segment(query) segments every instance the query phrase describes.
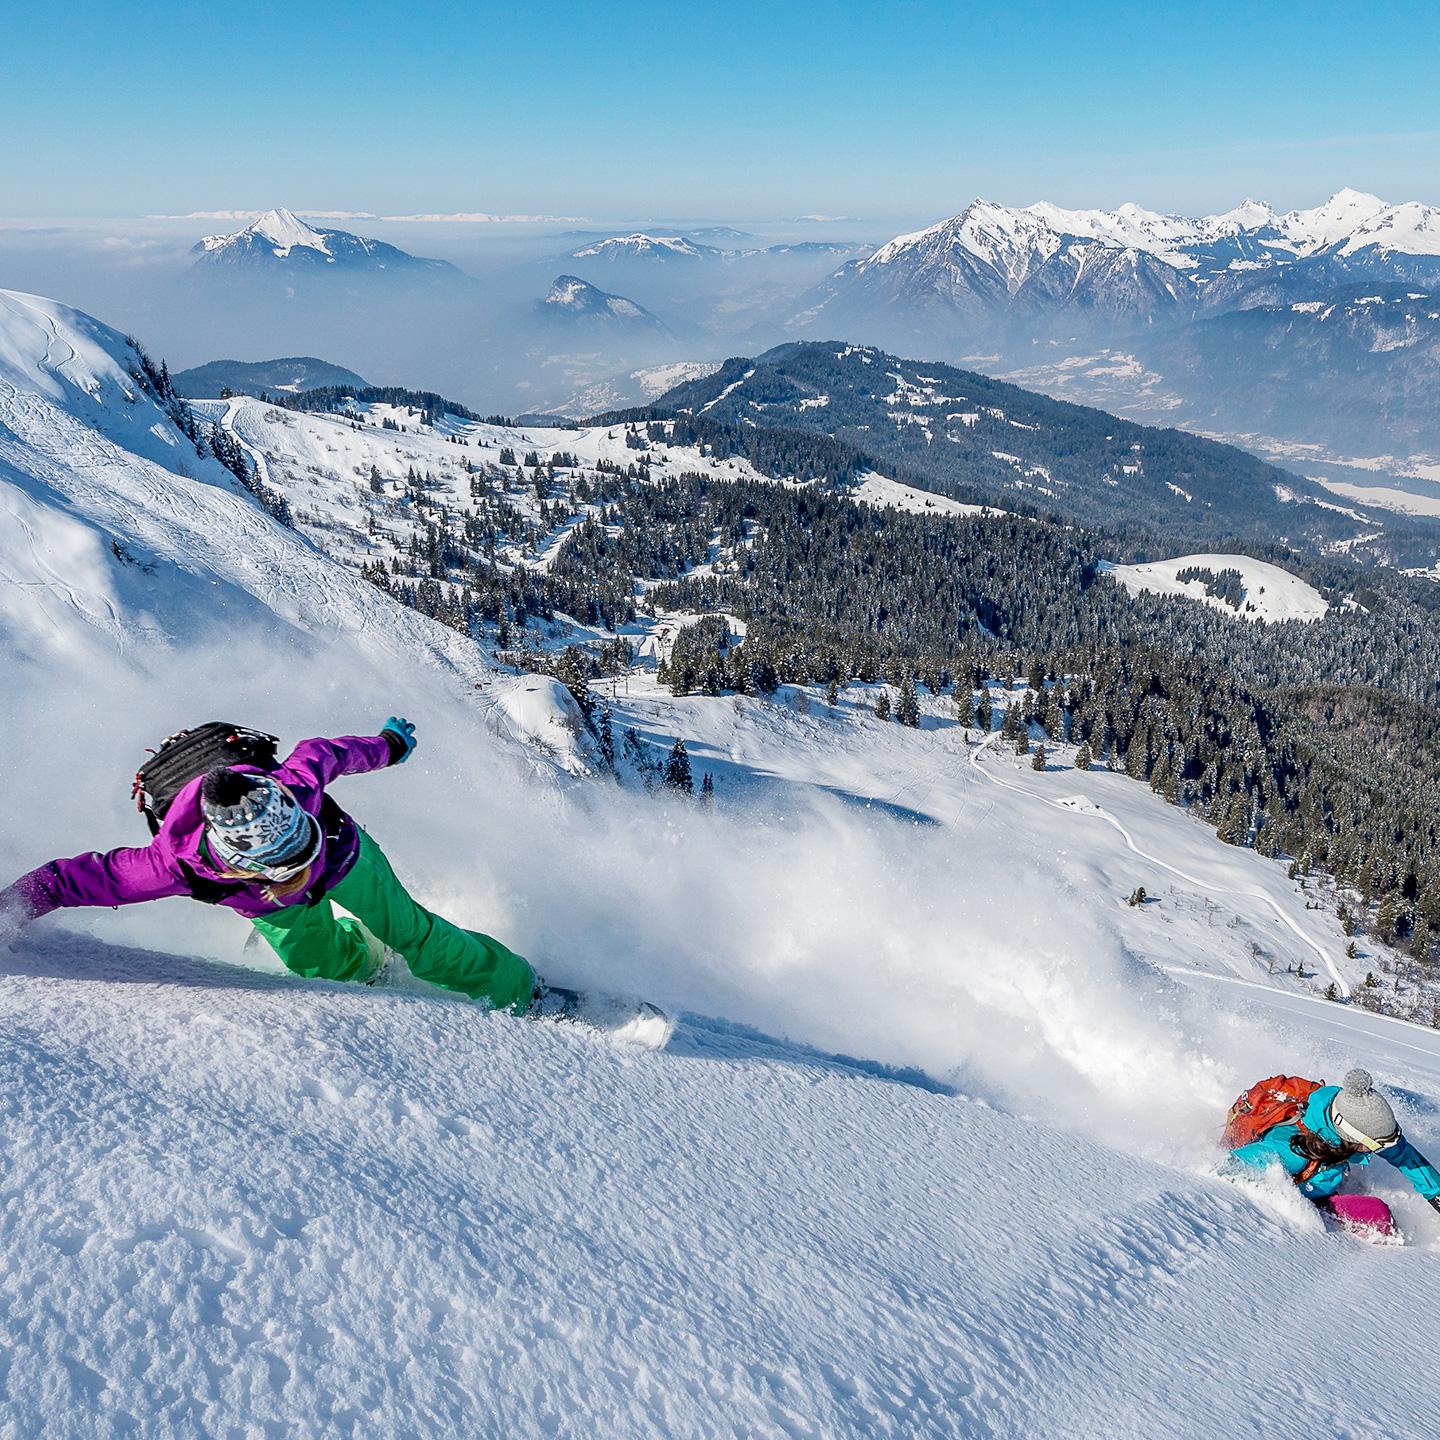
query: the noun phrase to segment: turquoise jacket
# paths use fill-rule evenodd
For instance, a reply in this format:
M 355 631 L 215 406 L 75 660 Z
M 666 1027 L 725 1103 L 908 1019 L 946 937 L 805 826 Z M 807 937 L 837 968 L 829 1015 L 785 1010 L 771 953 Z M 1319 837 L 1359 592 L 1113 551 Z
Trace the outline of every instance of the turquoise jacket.
M 1277 1161 L 1291 1176 L 1298 1176 L 1308 1162 L 1291 1148 L 1291 1140 L 1299 1131 L 1295 1124 L 1281 1124 L 1273 1128 L 1259 1140 L 1232 1151 L 1233 1157 L 1245 1165 L 1263 1168 Z M 1374 1153 L 1402 1172 L 1420 1194 L 1431 1201 L 1440 1196 L 1440 1174 L 1402 1135 L 1391 1146 Z M 1302 1117 L 1304 1127 L 1330 1144 L 1343 1144 L 1343 1140 L 1331 1121 L 1330 1107 L 1341 1086 L 1323 1086 L 1311 1094 Z M 1340 1163 L 1324 1166 L 1298 1188 L 1309 1198 L 1318 1202 L 1336 1193 L 1351 1165 L 1367 1166 L 1372 1155 L 1363 1153 Z

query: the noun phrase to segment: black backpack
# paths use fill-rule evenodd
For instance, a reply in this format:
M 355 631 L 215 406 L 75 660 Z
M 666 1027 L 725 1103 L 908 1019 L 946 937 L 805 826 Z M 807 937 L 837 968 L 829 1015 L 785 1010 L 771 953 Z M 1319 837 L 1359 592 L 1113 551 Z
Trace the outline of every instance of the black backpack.
M 164 740 L 135 774 L 132 795 L 152 834 L 157 834 L 174 799 L 189 782 L 218 766 L 245 765 L 268 771 L 278 766 L 278 738 L 260 731 L 226 722 L 208 722 L 194 728 L 180 731 Z

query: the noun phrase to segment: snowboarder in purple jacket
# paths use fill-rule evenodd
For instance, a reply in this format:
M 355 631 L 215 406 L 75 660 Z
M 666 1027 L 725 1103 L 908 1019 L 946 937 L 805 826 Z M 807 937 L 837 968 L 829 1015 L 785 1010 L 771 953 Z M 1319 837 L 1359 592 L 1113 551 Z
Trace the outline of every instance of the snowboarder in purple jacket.
M 382 971 L 388 949 L 399 953 L 417 978 L 517 1012 L 529 1009 L 538 987 L 530 964 L 487 935 L 461 929 L 417 904 L 396 877 L 381 849 L 327 793 L 335 779 L 402 763 L 415 748 L 414 725 L 392 716 L 377 736 L 306 739 L 272 772 L 245 765 L 219 767 L 193 780 L 177 794 L 151 844 L 49 861 L 0 892 L 0 946 L 37 918 L 59 908 L 122 905 L 184 894 L 224 906 L 248 918 L 292 972 L 312 978 L 369 982 Z M 330 901 L 348 913 L 334 914 Z

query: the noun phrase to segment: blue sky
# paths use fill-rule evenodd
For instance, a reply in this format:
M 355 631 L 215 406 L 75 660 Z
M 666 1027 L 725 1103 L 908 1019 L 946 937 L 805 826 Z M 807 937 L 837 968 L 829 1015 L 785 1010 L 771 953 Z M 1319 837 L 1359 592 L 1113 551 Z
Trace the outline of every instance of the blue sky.
M 938 4 L 649 3 L 492 5 L 352 0 L 344 3 L 76 3 L 11 9 L 0 45 L 0 130 L 6 137 L 0 215 L 109 216 L 282 205 L 307 210 L 552 212 L 591 217 L 786 217 L 809 213 L 929 218 L 954 211 L 976 193 L 1006 202 L 1115 203 L 1128 199 L 1179 211 L 1222 208 L 1251 193 L 1284 207 L 1317 202 L 1344 183 L 1396 198 L 1440 199 L 1440 120 L 1435 73 L 1440 7 L 1433 4 Z

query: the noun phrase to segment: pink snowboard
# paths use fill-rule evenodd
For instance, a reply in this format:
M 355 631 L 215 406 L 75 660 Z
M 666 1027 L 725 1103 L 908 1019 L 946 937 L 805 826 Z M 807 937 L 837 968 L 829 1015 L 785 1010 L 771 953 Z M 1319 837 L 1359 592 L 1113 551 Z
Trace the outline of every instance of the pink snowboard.
M 1388 1203 L 1377 1197 L 1365 1195 L 1348 1194 L 1333 1196 L 1330 1201 L 1331 1212 L 1346 1230 L 1362 1238 L 1396 1238 L 1399 1232 Z

